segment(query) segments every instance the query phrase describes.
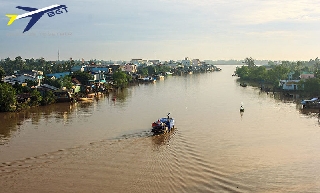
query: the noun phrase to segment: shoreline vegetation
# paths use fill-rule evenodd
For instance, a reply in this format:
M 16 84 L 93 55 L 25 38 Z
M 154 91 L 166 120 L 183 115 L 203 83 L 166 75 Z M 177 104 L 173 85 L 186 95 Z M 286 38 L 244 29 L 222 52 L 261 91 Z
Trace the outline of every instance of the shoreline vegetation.
M 119 64 L 110 63 L 102 64 L 96 60 L 92 60 L 87 62 L 81 61 L 75 61 L 71 58 L 67 61 L 47 61 L 43 58 L 37 59 L 23 59 L 19 56 L 12 60 L 9 58 L 0 61 L 0 112 L 16 112 L 33 107 L 49 105 L 58 102 L 94 101 L 92 100 L 101 95 L 126 88 L 126 87 L 142 83 L 152 83 L 167 76 L 209 72 L 222 70 L 211 64 L 204 62 L 200 62 L 197 58 L 195 61 L 197 65 L 193 65 L 192 61 L 186 58 L 187 66 L 180 62 L 165 62 L 162 64 L 159 60 L 146 63 L 136 64 L 123 62 Z
M 263 66 L 259 66 L 255 65 L 254 59 L 250 57 L 245 59 L 241 67 L 238 66 L 232 76 L 238 76 L 241 83 L 240 84 L 251 82 L 256 86 L 260 87 L 261 90 L 268 92 L 282 92 L 287 95 L 290 95 L 290 93 L 299 93 L 301 96 L 308 97 L 320 96 L 320 61 L 318 58 L 314 59 L 310 59 L 310 61 L 301 61 L 293 62 L 285 61 L 277 62 L 269 61 L 267 65 Z
M 110 62 L 102 64 L 99 61 L 91 60 L 87 62 L 70 60 L 66 61 L 47 61 L 43 58 L 37 59 L 22 59 L 19 55 L 13 60 L 7 58 L 0 61 L 0 112 L 15 112 L 32 107 L 49 105 L 53 103 L 60 102 L 92 101 L 95 97 L 134 85 L 142 83 L 152 83 L 167 76 L 210 72 L 222 70 L 209 61 L 200 63 L 199 59 L 190 60 L 187 58 L 180 62 L 167 61 L 162 63 L 158 60 L 150 60 L 147 62 L 140 59 L 133 59 L 128 63 L 115 64 Z M 307 97 L 318 97 L 320 94 L 320 62 L 318 58 L 307 61 L 299 61 L 295 62 L 285 61 L 268 61 L 268 65 L 256 65 L 254 58 L 248 57 L 240 61 L 232 76 L 237 76 L 240 86 L 247 86 L 247 83 L 255 87 L 259 87 L 262 91 L 271 92 L 281 92 L 289 96 L 293 93 L 298 93 L 302 96 Z M 138 60 L 138 65 L 132 62 Z

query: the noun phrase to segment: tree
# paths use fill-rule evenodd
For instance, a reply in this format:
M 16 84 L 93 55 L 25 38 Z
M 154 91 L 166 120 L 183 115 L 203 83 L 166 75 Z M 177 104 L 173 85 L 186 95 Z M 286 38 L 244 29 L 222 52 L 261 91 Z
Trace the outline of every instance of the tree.
M 144 67 L 138 67 L 138 73 L 142 75 L 143 76 L 147 76 L 148 74 L 148 69 Z
M 82 85 L 87 85 L 90 79 L 91 81 L 93 78 L 93 76 L 87 72 L 76 71 L 78 72 L 74 72 L 72 75 L 72 78 L 76 78 Z
M 300 85 L 301 87 L 303 84 L 304 91 L 311 94 L 312 95 L 316 96 L 318 95 L 319 97 L 320 91 L 320 79 L 316 78 L 309 78 L 311 79 L 307 79 L 303 81 L 299 81 L 301 82 Z
M 62 87 L 66 87 L 67 89 L 71 89 L 73 85 L 71 81 L 71 77 L 70 76 L 66 76 L 62 78 L 59 78 L 58 80 L 60 83 Z
M 121 71 L 116 71 L 118 72 L 113 73 L 113 79 L 117 86 L 121 88 L 122 87 L 123 87 L 127 86 L 129 78 L 127 74 L 126 73 Z
M 51 104 L 55 102 L 55 95 L 52 93 L 54 92 L 48 91 L 46 93 L 45 91 L 43 98 L 42 96 L 41 105 L 47 105 Z
M 31 92 L 31 99 L 29 103 L 31 106 L 37 106 L 41 103 L 42 99 L 42 97 L 40 93 L 40 92 L 35 89 Z
M 1 82 L 5 75 L 5 73 L 4 69 L 0 66 L 0 82 Z
M 315 59 L 314 70 L 315 77 L 320 78 L 320 62 L 318 58 L 318 57 Z
M 4 83 L 0 83 L 0 111 L 5 112 L 9 111 L 13 111 L 17 108 L 15 106 L 16 104 L 16 94 L 15 90 L 10 84 Z
M 252 57 L 248 58 L 247 56 L 247 59 L 246 57 L 244 62 L 247 66 L 248 64 L 248 67 L 254 67 L 255 66 L 254 59 Z
M 43 83 L 46 84 L 53 86 L 57 88 L 61 88 L 62 87 L 61 82 L 58 82 L 60 81 L 56 79 L 54 80 L 50 78 L 46 77 L 45 76 Z
M 25 64 L 24 66 L 25 62 L 21 59 L 23 58 L 21 56 L 17 56 L 15 59 L 14 63 L 16 67 L 17 67 L 21 70 L 23 70 L 21 71 L 25 70 Z

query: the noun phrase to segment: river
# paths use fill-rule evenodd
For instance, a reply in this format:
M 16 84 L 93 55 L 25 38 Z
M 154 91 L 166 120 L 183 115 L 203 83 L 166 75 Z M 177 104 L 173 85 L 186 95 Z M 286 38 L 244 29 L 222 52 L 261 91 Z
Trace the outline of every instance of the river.
M 0 113 L 0 179 L 1 192 L 212 192 L 320 192 L 320 133 L 318 113 L 303 113 L 293 99 L 284 98 L 278 93 L 265 93 L 254 87 L 240 87 L 236 77 L 231 76 L 237 66 L 219 66 L 223 71 L 201 74 L 195 74 L 183 76 L 170 76 L 153 84 L 141 84 L 109 95 L 90 103 L 67 104 L 63 103 L 31 109 L 20 113 Z M 161 117 L 165 116 L 169 111 L 175 120 L 175 130 L 167 135 L 151 136 L 151 123 Z M 244 113 L 239 112 L 240 104 L 244 104 Z M 43 179 L 38 182 L 34 179 Z

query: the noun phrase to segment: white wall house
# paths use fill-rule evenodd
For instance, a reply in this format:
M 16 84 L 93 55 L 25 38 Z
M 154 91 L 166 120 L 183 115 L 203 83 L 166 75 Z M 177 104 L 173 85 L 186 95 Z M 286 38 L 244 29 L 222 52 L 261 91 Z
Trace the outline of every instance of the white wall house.
M 122 71 L 124 71 L 132 73 L 136 73 L 137 71 L 137 66 L 133 64 L 127 64 L 122 66 L 121 67 Z
M 11 84 L 15 84 L 17 82 L 19 84 L 25 83 L 27 79 L 28 80 L 35 81 L 40 85 L 42 80 L 43 80 L 43 73 L 42 71 L 38 71 L 32 70 L 33 71 L 29 74 L 20 74 L 8 76 L 4 77 L 4 82 L 11 83 Z
M 284 90 L 296 90 L 301 89 L 298 86 L 298 82 L 299 84 L 300 80 L 280 80 L 279 84 L 282 88 Z

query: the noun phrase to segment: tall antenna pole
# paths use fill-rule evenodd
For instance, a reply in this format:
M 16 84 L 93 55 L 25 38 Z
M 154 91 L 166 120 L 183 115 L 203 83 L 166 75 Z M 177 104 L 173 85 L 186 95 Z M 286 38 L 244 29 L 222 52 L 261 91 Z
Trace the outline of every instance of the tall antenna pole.
M 59 58 L 60 57 L 59 52 L 59 48 L 58 51 L 58 61 L 60 61 Z

